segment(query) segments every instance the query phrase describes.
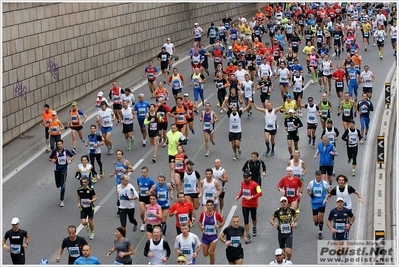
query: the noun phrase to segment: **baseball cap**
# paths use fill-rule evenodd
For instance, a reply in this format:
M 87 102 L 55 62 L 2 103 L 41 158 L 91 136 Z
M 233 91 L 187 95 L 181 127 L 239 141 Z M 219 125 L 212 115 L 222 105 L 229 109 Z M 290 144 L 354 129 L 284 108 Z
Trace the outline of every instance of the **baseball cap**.
M 184 93 L 184 96 L 189 96 L 189 94 L 188 93 Z
M 248 172 L 244 172 L 243 174 L 243 178 L 247 178 L 251 177 L 251 174 Z
M 343 201 L 345 200 L 341 197 L 338 197 L 336 200 L 336 202 L 341 201 L 345 202 Z
M 275 250 L 275 255 L 280 255 L 284 254 L 284 251 L 280 248 L 279 248 Z
M 169 38 L 165 39 L 170 41 L 172 39 Z
M 49 105 L 48 104 L 44 104 L 44 107 L 49 108 Z
M 103 92 L 101 91 L 100 91 L 97 96 L 103 96 Z
M 288 201 L 288 199 L 284 196 L 283 195 L 280 199 L 280 202 L 285 201 L 283 200 Z
M 292 98 L 291 94 L 286 94 L 286 98 Z
M 308 97 L 308 101 L 313 101 L 313 97 Z
M 189 162 L 188 160 L 186 164 L 189 165 L 195 165 L 190 159 Z
M 19 224 L 20 223 L 19 218 L 15 217 L 13 219 L 12 217 L 11 224 Z
M 315 173 L 315 175 L 322 175 L 322 172 L 320 170 L 316 170 Z
M 57 115 L 57 113 L 58 112 L 54 111 L 53 110 L 52 115 Z
M 294 109 L 290 109 L 289 108 L 288 113 L 294 113 L 295 112 Z
M 237 66 L 242 66 L 242 63 L 238 63 Z
M 73 103 L 72 101 L 72 106 L 77 106 L 77 102 L 75 100 Z
M 197 23 L 193 24 L 196 26 L 199 24 Z
M 229 46 L 228 49 L 232 49 L 232 46 Z

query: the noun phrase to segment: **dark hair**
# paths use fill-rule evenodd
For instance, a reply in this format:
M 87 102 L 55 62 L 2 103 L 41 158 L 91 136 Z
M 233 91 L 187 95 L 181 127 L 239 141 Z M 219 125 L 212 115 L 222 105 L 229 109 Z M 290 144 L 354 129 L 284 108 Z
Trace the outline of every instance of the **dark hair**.
M 121 152 L 123 156 L 124 154 L 125 153 L 121 150 L 119 149 L 115 151 L 117 152 L 115 153 Z
M 255 156 L 259 157 L 259 153 L 255 151 L 251 153 L 251 155 L 255 155 Z
M 126 236 L 126 232 L 125 227 L 121 226 L 119 227 L 117 227 L 116 230 L 118 230 L 124 238 Z
M 56 141 L 56 144 L 60 142 L 63 143 L 65 142 L 61 139 L 60 139 Z
M 96 130 L 96 125 L 92 124 L 94 125 L 90 125 L 90 128 L 94 127 Z
M 211 172 L 213 175 L 213 169 L 212 168 L 208 168 L 204 171 L 207 172 Z
M 209 198 L 206 202 L 206 204 L 211 203 L 213 205 L 214 205 L 214 201 L 210 199 Z
M 338 183 L 339 178 L 342 178 L 340 177 L 344 178 L 346 184 L 348 181 L 348 179 L 345 175 L 341 174 L 337 176 L 336 180 Z
M 88 155 L 82 155 L 81 158 L 81 162 L 83 158 L 86 158 L 88 162 L 90 162 L 89 157 Z

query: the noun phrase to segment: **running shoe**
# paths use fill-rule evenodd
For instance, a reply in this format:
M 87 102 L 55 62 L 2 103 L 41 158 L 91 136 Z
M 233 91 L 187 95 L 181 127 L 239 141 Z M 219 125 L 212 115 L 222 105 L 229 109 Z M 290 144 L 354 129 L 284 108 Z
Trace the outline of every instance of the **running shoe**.
M 144 225 L 143 223 L 140 228 L 140 231 L 143 232 L 145 231 L 146 227 L 145 223 Z
M 257 234 L 257 229 L 258 228 L 254 227 L 252 229 L 252 235 L 254 238 Z
M 194 113 L 198 115 L 198 113 L 199 115 L 198 110 L 194 110 Z
M 97 178 L 93 176 L 91 180 L 93 182 L 91 183 L 96 183 L 97 182 Z
M 59 203 L 60 207 L 64 207 L 65 206 L 63 201 L 60 201 L 60 205 Z
M 328 94 L 329 95 L 331 95 L 331 89 L 329 89 Z
M 129 144 L 127 147 L 127 151 L 130 151 L 131 150 L 131 146 Z
M 82 138 L 81 140 L 84 144 L 85 142 L 85 138 Z
M 355 170 L 352 170 L 352 175 L 353 177 L 356 176 Z
M 46 148 L 45 152 L 50 152 L 51 150 L 51 148 L 47 147 L 49 148 Z
M 207 151 L 205 155 L 205 157 L 209 157 L 209 151 Z
M 186 143 L 189 144 L 189 140 L 190 139 L 186 138 Z
M 222 114 L 223 112 L 222 108 L 219 113 Z
M 215 141 L 210 140 L 212 141 L 210 142 L 214 145 L 215 145 Z
M 317 148 L 315 147 L 315 143 L 312 144 L 313 149 Z
M 314 84 L 314 81 L 312 79 L 310 83 L 313 84 Z
M 120 204 L 120 200 L 118 199 L 116 203 L 116 204 L 119 208 Z
M 233 159 L 235 162 L 238 158 L 238 155 L 234 155 Z
M 267 149 L 265 153 L 265 156 L 268 156 L 271 150 L 269 149 Z
M 323 91 L 323 87 L 321 85 L 320 88 L 319 92 L 322 92 Z
M 156 158 L 157 157 L 153 156 L 152 161 L 154 163 L 156 163 Z
M 250 243 L 251 239 L 251 237 L 248 233 L 246 236 L 246 241 L 245 242 L 246 244 Z
M 348 159 L 347 163 L 350 164 L 351 163 L 351 159 Z
M 318 239 L 321 239 L 319 240 L 323 239 L 323 236 L 321 232 L 319 232 L 318 235 Z
M 363 138 L 365 140 L 367 140 L 367 134 L 365 134 Z
M 102 169 L 100 172 L 100 176 L 103 177 L 104 175 L 104 171 Z
M 74 148 L 70 151 L 74 154 L 76 154 L 77 153 L 75 148 Z
M 89 224 L 85 225 L 85 229 L 88 233 L 90 231 Z
M 194 129 L 192 130 L 191 131 L 193 135 L 195 134 L 195 130 Z
M 110 151 L 111 156 L 114 152 L 114 146 L 111 146 Z
M 271 156 L 274 156 L 275 153 L 273 149 L 271 152 Z
M 308 139 L 308 144 L 311 145 L 311 138 Z
M 249 113 L 250 117 L 252 117 L 252 110 L 250 110 Z
M 217 107 L 220 107 L 219 101 L 217 104 Z
M 133 146 L 135 141 L 133 137 L 131 140 L 131 146 Z
M 238 149 L 238 156 L 241 156 L 242 152 L 241 149 Z
M 189 227 L 191 228 L 195 225 L 194 224 L 191 220 Z
M 136 232 L 137 230 L 137 221 L 135 225 L 134 223 L 133 230 L 133 232 Z
M 94 236 L 94 232 L 90 232 L 89 235 L 89 239 L 92 240 L 93 240 L 95 235 Z
M 298 206 L 295 210 L 296 214 L 299 214 L 300 212 L 300 210 Z
M 146 147 L 146 140 L 143 140 L 142 146 L 145 147 Z

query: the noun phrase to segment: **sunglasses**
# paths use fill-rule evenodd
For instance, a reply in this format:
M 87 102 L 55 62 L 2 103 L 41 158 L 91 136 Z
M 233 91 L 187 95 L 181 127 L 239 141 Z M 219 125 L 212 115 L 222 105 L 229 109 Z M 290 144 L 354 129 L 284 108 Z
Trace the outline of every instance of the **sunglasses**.
M 186 261 L 177 261 L 177 263 L 186 263 Z
M 89 182 L 85 181 L 82 181 L 82 184 L 87 184 Z

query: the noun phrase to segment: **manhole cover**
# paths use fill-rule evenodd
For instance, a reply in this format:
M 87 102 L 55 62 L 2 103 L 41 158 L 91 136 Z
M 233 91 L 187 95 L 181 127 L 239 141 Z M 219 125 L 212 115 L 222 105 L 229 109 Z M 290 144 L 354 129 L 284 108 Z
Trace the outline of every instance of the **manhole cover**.
M 19 137 L 22 139 L 30 139 L 34 138 L 34 136 L 26 135 L 24 136 Z

